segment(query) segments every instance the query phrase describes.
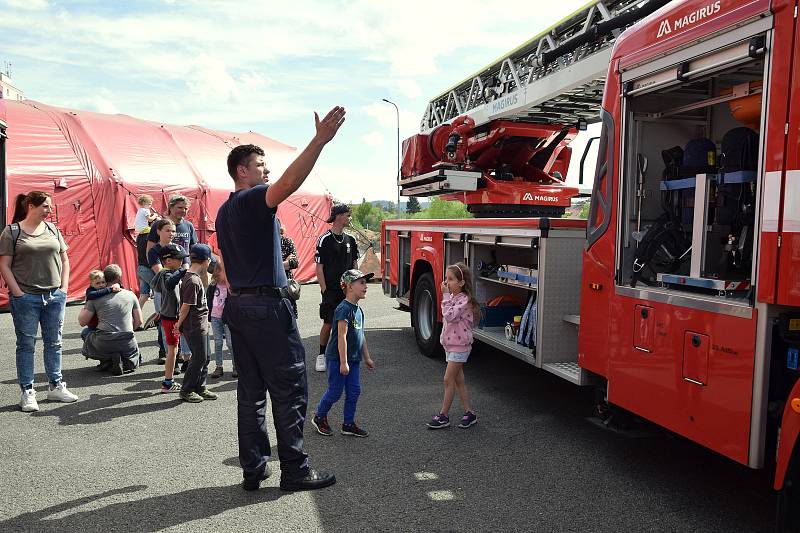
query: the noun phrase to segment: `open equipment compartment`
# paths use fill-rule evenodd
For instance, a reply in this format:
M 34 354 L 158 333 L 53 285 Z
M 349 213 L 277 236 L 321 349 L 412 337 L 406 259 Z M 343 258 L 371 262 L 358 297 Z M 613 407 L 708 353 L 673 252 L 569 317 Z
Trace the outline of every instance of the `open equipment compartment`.
M 495 233 L 472 234 L 467 237 L 469 264 L 475 280 L 476 299 L 482 304 L 498 296 L 506 294 L 516 297 L 527 303 L 531 295 L 535 295 L 536 317 L 534 328 L 535 346 L 528 347 L 505 338 L 505 326 L 475 326 L 473 331 L 475 338 L 570 381 L 582 385 L 588 383 L 589 375 L 577 366 L 578 331 L 575 325 L 580 306 L 581 255 L 585 238 L 584 228 L 559 228 L 549 230 L 544 238 L 538 230 L 529 235 L 505 233 L 501 231 Z M 510 283 L 480 267 L 483 263 L 522 268 L 526 279 L 523 283 Z M 527 282 L 528 276 L 535 277 L 536 283 Z
M 710 297 L 745 302 L 751 299 L 754 274 L 755 225 L 763 132 L 762 121 L 765 96 L 765 37 L 758 35 L 709 52 L 659 72 L 626 82 L 624 102 L 624 147 L 622 170 L 625 174 L 621 197 L 618 285 L 658 287 L 667 291 L 678 291 L 689 297 Z

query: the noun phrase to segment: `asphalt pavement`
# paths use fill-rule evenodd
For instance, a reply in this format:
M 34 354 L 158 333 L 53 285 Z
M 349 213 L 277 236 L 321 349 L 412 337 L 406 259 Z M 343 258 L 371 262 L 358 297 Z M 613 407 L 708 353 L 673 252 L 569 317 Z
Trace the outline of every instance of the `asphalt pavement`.
M 306 425 L 306 447 L 315 468 L 334 471 L 339 483 L 321 491 L 290 493 L 280 491 L 277 453 L 270 463 L 274 473 L 255 494 L 241 490 L 237 453 L 236 420 L 236 382 L 230 376 L 229 360 L 224 378 L 209 381 L 220 400 L 190 405 L 158 392 L 163 369 L 156 364 L 155 330 L 136 333 L 146 361 L 135 373 L 116 378 L 100 374 L 80 354 L 78 306 L 68 306 L 64 330 L 63 378 L 81 400 L 72 404 L 46 403 L 41 344 L 37 342 L 36 381 L 41 411 L 29 415 L 20 411 L 14 359 L 15 338 L 9 313 L 0 317 L 0 531 L 234 531 L 581 531 L 771 531 L 776 498 L 770 488 L 771 472 L 751 470 L 655 426 L 624 433 L 601 428 L 591 420 L 593 394 L 488 347 L 477 345 L 464 370 L 479 420 L 471 429 L 427 430 L 425 424 L 439 408 L 444 361 L 425 358 L 417 351 L 408 316 L 373 283 L 364 303 L 367 339 L 378 369 L 363 372 L 357 420 L 370 434 L 369 438 L 318 435 L 310 423 Z M 317 286 L 303 287 L 299 326 L 307 352 L 310 415 L 326 386 L 326 376 L 312 369 L 318 346 Z M 335 430 L 341 423 L 341 403 L 333 407 L 329 418 Z M 460 419 L 461 409 L 456 398 L 450 418 Z

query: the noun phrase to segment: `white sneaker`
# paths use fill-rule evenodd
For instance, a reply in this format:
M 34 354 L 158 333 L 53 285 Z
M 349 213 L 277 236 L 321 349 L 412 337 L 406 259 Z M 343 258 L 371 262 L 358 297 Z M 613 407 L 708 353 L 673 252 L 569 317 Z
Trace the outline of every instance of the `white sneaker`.
M 67 403 L 78 401 L 78 396 L 70 392 L 67 388 L 65 382 L 61 381 L 55 388 L 50 384 L 47 397 L 47 401 L 57 401 Z
M 317 357 L 315 366 L 315 370 L 321 372 L 325 372 L 326 370 L 326 359 L 324 354 L 319 354 Z
M 19 404 L 23 412 L 32 412 L 39 411 L 39 407 L 36 398 L 36 392 L 33 388 L 22 391 L 20 400 Z

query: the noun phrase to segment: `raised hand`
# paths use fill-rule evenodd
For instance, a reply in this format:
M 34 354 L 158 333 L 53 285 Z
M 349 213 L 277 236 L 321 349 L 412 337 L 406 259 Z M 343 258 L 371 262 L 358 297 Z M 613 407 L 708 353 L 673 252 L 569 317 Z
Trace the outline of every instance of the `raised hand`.
M 345 111 L 344 107 L 336 106 L 328 112 L 326 116 L 321 120 L 316 112 L 314 113 L 316 130 L 315 138 L 324 144 L 329 142 L 335 136 L 345 119 Z

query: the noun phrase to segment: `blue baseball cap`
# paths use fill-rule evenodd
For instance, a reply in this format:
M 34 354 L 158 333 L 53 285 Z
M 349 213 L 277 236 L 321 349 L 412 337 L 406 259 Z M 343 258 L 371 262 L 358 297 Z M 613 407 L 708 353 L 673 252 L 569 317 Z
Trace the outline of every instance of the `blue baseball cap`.
M 207 260 L 212 259 L 213 256 L 211 248 L 205 244 L 199 243 L 192 246 L 189 254 L 191 259 L 197 261 L 203 261 Z

